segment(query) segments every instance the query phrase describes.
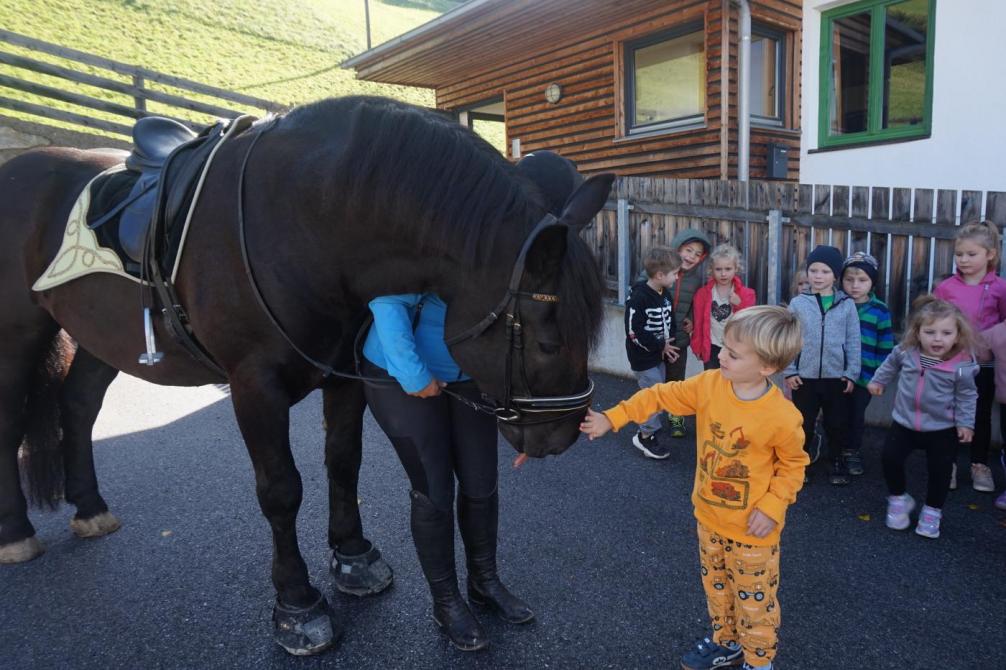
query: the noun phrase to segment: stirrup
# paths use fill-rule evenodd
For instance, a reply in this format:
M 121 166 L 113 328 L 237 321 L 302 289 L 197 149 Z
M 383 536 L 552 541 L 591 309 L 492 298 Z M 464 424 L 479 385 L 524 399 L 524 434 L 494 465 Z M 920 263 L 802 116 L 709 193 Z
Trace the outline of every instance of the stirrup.
M 152 366 L 161 361 L 164 356 L 163 352 L 156 351 L 155 335 L 151 315 L 150 307 L 145 307 L 143 317 L 146 348 L 146 352 L 139 356 L 138 362 L 143 365 Z

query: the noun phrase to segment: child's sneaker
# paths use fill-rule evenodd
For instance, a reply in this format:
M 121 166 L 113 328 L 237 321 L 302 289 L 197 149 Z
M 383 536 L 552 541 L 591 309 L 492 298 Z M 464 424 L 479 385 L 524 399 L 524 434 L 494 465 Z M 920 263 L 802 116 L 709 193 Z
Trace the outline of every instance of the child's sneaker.
M 929 538 L 934 539 L 938 538 L 940 534 L 941 510 L 924 505 L 920 514 L 915 531 L 918 535 Z
M 849 475 L 843 460 L 840 458 L 833 461 L 831 470 L 829 474 L 829 483 L 833 485 L 846 485 L 850 483 Z
M 1001 510 L 1006 510 L 1006 489 L 1004 492 L 998 496 L 994 503 L 995 507 Z
M 971 470 L 972 482 L 974 490 L 982 492 L 993 492 L 995 487 L 991 470 L 987 465 L 976 463 L 971 463 Z
M 640 430 L 632 438 L 633 445 L 637 447 L 646 457 L 653 459 L 662 460 L 668 458 L 670 453 L 668 449 L 659 444 L 655 433 L 646 437 Z
M 958 486 L 957 481 L 957 463 L 952 464 L 952 469 L 949 488 L 951 490 L 957 490 Z
M 910 524 L 909 514 L 915 507 L 915 501 L 908 493 L 898 496 L 888 496 L 888 502 L 885 522 L 887 527 L 896 530 L 905 530 Z
M 714 642 L 708 637 L 697 643 L 697 648 L 682 655 L 681 665 L 684 670 L 713 670 L 719 668 L 736 667 L 743 662 L 743 651 L 739 644 L 732 643 L 722 646 Z
M 684 418 L 682 417 L 668 414 L 668 420 L 670 428 L 670 437 L 679 438 L 685 437 L 686 434 Z
M 843 454 L 844 463 L 849 475 L 856 476 L 861 476 L 864 472 L 864 468 L 862 459 L 859 450 L 845 450 Z

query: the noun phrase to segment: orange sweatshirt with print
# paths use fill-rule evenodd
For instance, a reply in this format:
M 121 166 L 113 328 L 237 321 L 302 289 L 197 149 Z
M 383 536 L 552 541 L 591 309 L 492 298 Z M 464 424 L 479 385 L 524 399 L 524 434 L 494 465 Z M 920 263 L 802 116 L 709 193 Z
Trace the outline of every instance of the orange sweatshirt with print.
M 697 437 L 697 464 L 692 497 L 696 518 L 705 526 L 732 540 L 753 545 L 765 546 L 778 544 L 787 507 L 795 501 L 797 492 L 802 488 L 805 468 L 810 459 L 803 449 L 804 437 L 801 412 L 773 385 L 762 397 L 748 401 L 738 399 L 731 386 L 718 369 L 708 371 L 684 381 L 659 384 L 643 390 L 604 412 L 616 431 L 630 422 L 640 423 L 661 409 L 676 415 L 696 415 Z M 763 539 L 747 534 L 747 520 L 753 509 L 759 510 L 777 522 L 775 529 Z

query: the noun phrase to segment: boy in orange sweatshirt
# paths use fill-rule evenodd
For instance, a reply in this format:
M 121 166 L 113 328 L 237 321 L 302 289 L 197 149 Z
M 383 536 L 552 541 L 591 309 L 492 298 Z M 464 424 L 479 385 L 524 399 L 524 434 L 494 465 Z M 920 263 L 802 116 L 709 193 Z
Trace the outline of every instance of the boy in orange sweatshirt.
M 642 422 L 658 410 L 697 417 L 697 464 L 692 499 L 698 524 L 701 571 L 713 633 L 681 658 L 685 670 L 704 670 L 739 665 L 743 656 L 745 668 L 771 669 L 776 652 L 780 613 L 777 591 L 779 584 L 780 537 L 787 509 L 800 489 L 809 459 L 803 448 L 802 414 L 767 379 L 790 363 L 802 349 L 800 321 L 789 311 L 775 306 L 757 306 L 732 315 L 726 323 L 720 359 L 721 367 L 680 382 L 670 382 L 647 388 L 601 414 L 590 409 L 580 429 L 593 440 L 630 422 Z

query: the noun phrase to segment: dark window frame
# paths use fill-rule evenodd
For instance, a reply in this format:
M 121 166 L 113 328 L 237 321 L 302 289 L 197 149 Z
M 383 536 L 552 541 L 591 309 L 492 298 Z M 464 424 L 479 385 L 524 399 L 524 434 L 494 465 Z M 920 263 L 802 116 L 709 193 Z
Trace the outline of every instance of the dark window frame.
M 624 43 L 624 70 L 625 92 L 624 104 L 625 118 L 625 138 L 657 132 L 669 132 L 691 130 L 703 127 L 706 123 L 706 117 L 708 109 L 708 101 L 705 90 L 703 97 L 706 101 L 706 108 L 695 114 L 677 118 L 644 124 L 635 124 L 635 53 L 640 49 L 695 33 L 703 34 L 703 54 L 705 58 L 705 23 L 701 20 L 692 21 Z M 702 79 L 701 86 L 706 87 L 706 78 Z
M 781 128 L 785 125 L 785 114 L 787 102 L 786 96 L 788 89 L 786 85 L 786 56 L 788 32 L 763 24 L 755 22 L 752 26 L 752 34 L 776 40 L 776 77 L 777 81 L 776 116 L 767 116 L 751 113 L 751 121 L 753 125 Z

